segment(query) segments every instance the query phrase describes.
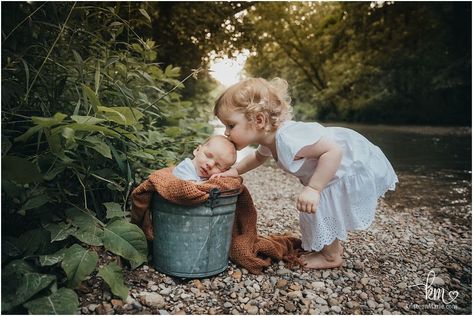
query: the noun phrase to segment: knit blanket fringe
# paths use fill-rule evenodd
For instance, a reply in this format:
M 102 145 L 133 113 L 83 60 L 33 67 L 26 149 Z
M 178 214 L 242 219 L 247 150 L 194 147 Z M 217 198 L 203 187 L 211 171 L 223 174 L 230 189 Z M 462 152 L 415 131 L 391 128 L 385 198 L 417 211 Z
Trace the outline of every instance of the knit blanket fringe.
M 258 236 L 257 231 L 257 212 L 254 206 L 252 198 L 241 177 L 222 177 L 198 183 L 178 179 L 172 173 L 173 167 L 168 167 L 154 172 L 131 193 L 132 200 L 131 221 L 144 231 L 146 238 L 150 241 L 154 240 L 154 235 L 150 209 L 152 195 L 155 191 L 165 199 L 173 203 L 190 206 L 201 204 L 208 200 L 210 191 L 215 188 L 222 191 L 241 189 L 236 206 L 235 217 L 232 229 L 232 238 L 229 257 L 231 261 L 254 274 L 259 274 L 275 260 L 282 260 L 286 262 L 289 268 L 302 264 L 300 257 L 302 251 L 300 238 L 282 235 L 273 235 L 268 237 Z

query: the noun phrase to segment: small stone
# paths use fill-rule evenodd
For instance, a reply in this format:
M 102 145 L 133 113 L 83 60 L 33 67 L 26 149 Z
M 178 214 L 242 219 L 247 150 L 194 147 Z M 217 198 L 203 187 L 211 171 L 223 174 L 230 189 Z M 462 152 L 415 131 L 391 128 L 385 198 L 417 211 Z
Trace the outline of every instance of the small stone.
M 382 289 L 380 287 L 376 287 L 373 289 L 375 293 L 381 294 L 382 293 Z
M 249 301 L 249 297 L 240 297 L 239 296 L 238 301 L 245 304 Z
M 89 314 L 90 311 L 89 310 L 87 307 L 82 307 L 81 310 L 81 314 Z
M 209 314 L 212 315 L 213 315 L 217 314 L 217 309 L 215 308 L 210 308 L 209 310 Z
M 362 278 L 360 281 L 361 284 L 366 285 L 368 284 L 369 280 L 369 278 Z
M 339 301 L 334 298 L 329 298 L 328 303 L 330 306 L 337 306 L 339 305 Z
M 287 269 L 280 269 L 275 272 L 279 275 L 287 275 L 292 273 L 292 271 Z
M 363 300 L 367 300 L 368 299 L 368 295 L 364 292 L 361 292 L 359 295 L 359 297 Z
M 312 282 L 311 284 L 313 289 L 316 290 L 320 290 L 325 288 L 325 284 L 324 282 L 316 281 L 317 282 Z
M 144 293 L 144 295 L 142 295 L 142 299 L 144 304 L 151 307 L 163 308 L 165 305 L 165 301 L 163 297 L 159 294 L 153 292 L 151 293 Z
M 160 309 L 159 312 L 160 315 L 170 315 L 170 313 L 166 310 Z
M 233 304 L 229 302 L 226 302 L 222 305 L 226 308 L 230 308 L 233 307 Z
M 342 289 L 342 292 L 346 294 L 351 292 L 351 287 L 346 287 Z
M 434 278 L 431 282 L 433 283 L 430 283 L 434 286 L 443 286 L 445 285 L 445 281 L 442 278 L 438 277 L 434 277 Z
M 399 289 L 405 289 L 407 286 L 408 285 L 404 282 L 400 282 L 402 283 L 398 283 L 397 286 Z
M 151 291 L 155 292 L 160 288 L 156 285 L 152 285 L 150 288 Z
M 294 291 L 300 291 L 302 288 L 302 286 L 296 283 L 292 284 L 289 286 L 289 290 L 290 289 Z
M 363 270 L 364 266 L 364 264 L 359 260 L 357 260 L 354 264 L 354 269 L 359 271 L 362 270 Z
M 302 297 L 302 292 L 300 291 L 291 291 L 293 292 L 289 292 L 287 295 L 288 298 L 293 300 L 297 298 L 302 298 L 303 296 Z
M 196 279 L 192 281 L 194 282 L 193 283 L 196 288 L 200 290 L 204 289 L 204 287 L 201 282 L 200 280 Z
M 242 276 L 242 273 L 239 271 L 237 270 L 233 272 L 232 277 L 238 281 L 240 281 Z
M 316 299 L 316 303 L 323 305 L 327 305 L 327 301 L 321 297 L 317 297 Z
M 331 309 L 332 310 L 337 313 L 340 313 L 341 312 L 341 308 L 338 306 L 332 306 Z
M 96 312 L 99 314 L 106 315 L 113 314 L 114 312 L 112 307 L 111 304 L 105 303 L 103 303 L 97 307 Z
M 191 296 L 191 295 L 184 293 L 182 294 L 181 294 L 180 298 L 184 300 L 186 300 L 190 298 Z
M 291 302 L 286 302 L 284 305 L 284 309 L 289 312 L 294 312 L 296 309 L 295 305 Z
M 95 310 L 98 306 L 98 304 L 91 304 L 86 307 L 90 310 L 88 311 L 94 312 Z
M 111 293 L 107 291 L 104 291 L 103 294 L 103 300 L 106 301 L 110 301 L 111 297 Z
M 288 281 L 284 279 L 279 279 L 276 284 L 276 287 L 279 288 L 284 288 L 288 283 Z
M 244 307 L 245 311 L 246 310 L 248 314 L 252 315 L 256 315 L 258 312 L 258 307 L 250 304 L 246 304 Z
M 172 291 L 172 289 L 170 288 L 165 288 L 158 293 L 165 296 L 166 296 L 170 294 Z
M 114 299 L 112 299 L 111 302 L 112 305 L 115 306 L 123 306 L 124 304 L 122 300 Z
M 368 300 L 367 303 L 368 306 L 372 309 L 376 308 L 378 305 L 375 301 L 371 300 Z
M 329 312 L 330 310 L 331 309 L 327 306 L 322 306 L 318 309 L 320 309 L 320 314 L 325 314 Z

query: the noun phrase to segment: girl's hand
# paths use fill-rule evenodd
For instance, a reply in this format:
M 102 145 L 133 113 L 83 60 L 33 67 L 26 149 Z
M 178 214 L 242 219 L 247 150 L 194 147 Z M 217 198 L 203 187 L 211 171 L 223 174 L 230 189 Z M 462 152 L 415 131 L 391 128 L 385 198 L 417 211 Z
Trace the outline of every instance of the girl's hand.
M 306 186 L 303 190 L 298 197 L 296 201 L 296 207 L 300 212 L 315 213 L 316 210 L 318 206 L 320 199 L 320 193 L 319 191 L 308 186 Z
M 236 168 L 233 167 L 228 170 L 224 172 L 220 173 L 214 174 L 209 178 L 209 180 L 214 178 L 225 177 L 235 177 L 239 176 L 238 172 Z

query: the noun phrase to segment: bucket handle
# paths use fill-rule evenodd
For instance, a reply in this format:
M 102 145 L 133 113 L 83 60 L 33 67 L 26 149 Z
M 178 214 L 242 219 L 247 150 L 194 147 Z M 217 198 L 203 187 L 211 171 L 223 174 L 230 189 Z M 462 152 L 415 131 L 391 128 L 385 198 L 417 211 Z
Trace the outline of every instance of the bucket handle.
M 212 209 L 214 207 L 219 204 L 217 200 L 221 197 L 225 197 L 239 195 L 242 191 L 242 189 L 240 188 L 233 189 L 221 191 L 220 190 L 219 188 L 212 188 L 209 192 L 209 197 L 207 203 Z
M 209 200 L 213 201 L 222 196 L 223 197 L 228 196 L 237 195 L 241 193 L 241 189 L 239 188 L 221 191 L 217 188 L 212 188 L 209 193 Z

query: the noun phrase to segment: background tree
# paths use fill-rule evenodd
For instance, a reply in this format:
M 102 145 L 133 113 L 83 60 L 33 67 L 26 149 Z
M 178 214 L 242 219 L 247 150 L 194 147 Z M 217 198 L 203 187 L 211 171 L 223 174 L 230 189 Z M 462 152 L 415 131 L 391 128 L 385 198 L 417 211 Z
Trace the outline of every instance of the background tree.
M 258 3 L 249 9 L 243 20 L 246 32 L 241 41 L 257 53 L 248 60 L 248 72 L 253 75 L 267 77 L 281 76 L 289 80 L 292 85 L 296 111 L 302 118 L 312 118 L 354 121 L 453 124 L 469 124 L 471 109 L 471 27 L 471 3 L 387 3 L 379 5 L 363 2 L 325 2 L 319 3 L 297 2 L 292 4 L 280 3 Z

